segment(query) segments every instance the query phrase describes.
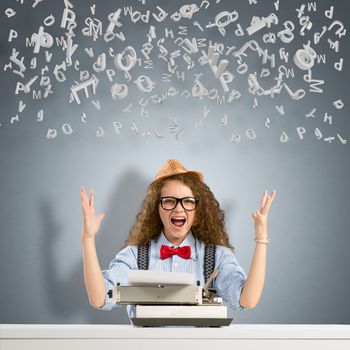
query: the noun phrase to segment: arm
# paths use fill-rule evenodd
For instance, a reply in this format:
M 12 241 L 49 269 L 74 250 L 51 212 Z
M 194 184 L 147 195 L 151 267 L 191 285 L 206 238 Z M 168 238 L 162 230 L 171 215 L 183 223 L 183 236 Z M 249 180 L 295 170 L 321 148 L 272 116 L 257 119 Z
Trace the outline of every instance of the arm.
M 105 284 L 103 276 L 101 271 L 99 262 L 96 250 L 94 239 L 88 240 L 82 239 L 83 261 L 83 272 L 85 285 L 89 300 L 90 304 L 95 307 L 98 308 L 102 307 L 105 303 Z
M 240 306 L 248 308 L 254 308 L 259 302 L 263 290 L 265 278 L 267 249 L 267 243 L 263 243 L 258 241 L 267 241 L 268 239 L 267 220 L 268 212 L 277 192 L 273 191 L 271 195 L 268 195 L 266 190 L 261 203 L 261 208 L 253 213 L 252 216 L 254 220 L 255 235 L 257 241 L 249 272 L 242 291 L 240 299 Z
M 248 275 L 241 293 L 240 304 L 243 307 L 248 308 L 252 308 L 256 307 L 260 299 L 263 290 L 265 278 L 266 262 L 267 248 L 266 244 L 257 243 L 253 257 Z
M 94 193 L 92 189 L 88 198 L 84 187 L 83 186 L 80 192 L 83 215 L 83 227 L 81 236 L 83 257 L 83 270 L 84 280 L 90 304 L 96 308 L 101 307 L 105 304 L 105 282 L 100 267 L 95 244 L 95 236 L 99 230 L 101 222 L 104 216 L 105 215 L 101 213 L 96 216 L 94 206 Z

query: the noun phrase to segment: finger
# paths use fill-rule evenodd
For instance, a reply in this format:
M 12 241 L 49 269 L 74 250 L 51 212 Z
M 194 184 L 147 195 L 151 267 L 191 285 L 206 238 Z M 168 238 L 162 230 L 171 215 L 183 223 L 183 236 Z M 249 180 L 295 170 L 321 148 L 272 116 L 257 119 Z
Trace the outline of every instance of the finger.
M 266 202 L 263 208 L 262 209 L 262 213 L 267 214 L 269 210 L 276 195 L 276 191 L 274 189 L 271 194 L 272 195 L 268 195 L 267 198 Z
M 264 193 L 261 203 L 261 207 L 262 209 L 265 205 L 267 200 L 268 195 L 268 191 L 266 190 L 265 189 Z
M 271 194 L 271 196 L 270 194 L 267 199 L 266 206 L 267 204 L 269 208 L 270 207 L 276 195 L 276 190 L 273 190 Z
M 104 213 L 99 213 L 97 217 L 97 218 L 99 222 L 100 224 L 103 219 L 104 219 L 105 215 Z
M 94 207 L 94 192 L 93 187 L 90 191 L 89 202 L 90 207 Z
M 86 195 L 86 191 L 85 186 L 82 186 L 80 192 L 80 196 L 82 199 L 85 193 Z
M 277 191 L 275 190 L 273 190 L 272 193 L 271 198 L 272 196 L 272 200 L 270 201 L 273 201 L 276 195 Z
M 86 193 L 86 189 L 84 185 L 83 187 L 82 185 L 80 193 L 82 197 L 88 195 Z
M 252 213 L 252 217 L 255 221 L 259 216 L 259 212 L 257 209 L 256 211 Z
M 85 209 L 88 205 L 88 200 L 85 187 L 83 185 L 80 192 L 81 202 L 83 209 Z

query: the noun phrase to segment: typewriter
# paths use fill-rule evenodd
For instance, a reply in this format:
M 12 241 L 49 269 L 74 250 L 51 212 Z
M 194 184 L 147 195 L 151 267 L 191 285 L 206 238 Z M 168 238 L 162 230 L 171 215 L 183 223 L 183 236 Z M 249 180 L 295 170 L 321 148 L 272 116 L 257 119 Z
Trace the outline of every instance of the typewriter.
M 227 326 L 231 323 L 232 318 L 227 317 L 227 308 L 223 303 L 221 298 L 216 295 L 216 290 L 209 287 L 212 281 L 217 275 L 219 271 L 215 270 L 206 283 L 204 287 L 200 287 L 199 282 L 194 283 L 187 280 L 185 284 L 181 281 L 181 277 L 190 274 L 180 274 L 180 273 L 133 270 L 129 273 L 133 275 L 131 285 L 129 285 L 130 277 L 127 286 L 122 286 L 118 284 L 108 292 L 108 296 L 114 303 L 119 304 L 135 305 L 136 308 L 135 317 L 130 319 L 134 326 L 149 327 L 180 326 L 211 327 L 218 327 Z M 179 276 L 180 280 L 175 278 Z

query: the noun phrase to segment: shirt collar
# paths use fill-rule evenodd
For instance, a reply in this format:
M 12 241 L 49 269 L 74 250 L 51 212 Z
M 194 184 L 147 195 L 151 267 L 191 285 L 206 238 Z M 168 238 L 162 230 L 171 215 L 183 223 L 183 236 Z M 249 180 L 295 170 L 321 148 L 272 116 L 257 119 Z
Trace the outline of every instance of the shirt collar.
M 193 234 L 191 230 L 189 232 L 184 240 L 179 246 L 185 246 L 187 245 L 191 247 L 191 254 L 190 258 L 195 261 L 197 260 L 196 255 L 196 239 Z M 172 246 L 174 245 L 170 242 L 169 242 L 164 233 L 162 232 L 155 241 L 157 249 L 159 250 L 162 245 Z

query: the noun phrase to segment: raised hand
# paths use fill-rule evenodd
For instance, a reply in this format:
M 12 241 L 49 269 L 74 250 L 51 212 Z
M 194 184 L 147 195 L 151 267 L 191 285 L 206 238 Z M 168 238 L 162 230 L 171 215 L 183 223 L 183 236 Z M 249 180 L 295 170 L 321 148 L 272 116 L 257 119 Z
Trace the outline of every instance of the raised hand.
M 254 225 L 255 233 L 256 237 L 260 239 L 266 239 L 268 236 L 267 222 L 269 210 L 276 195 L 276 191 L 274 190 L 273 190 L 271 195 L 268 194 L 267 190 L 265 190 L 261 203 L 261 208 L 252 213 L 252 217 L 254 221 Z
M 80 194 L 83 216 L 82 238 L 93 238 L 98 232 L 102 221 L 104 217 L 104 213 L 100 213 L 96 216 L 94 205 L 94 192 L 92 188 L 88 198 L 86 191 L 85 186 L 82 186 Z

